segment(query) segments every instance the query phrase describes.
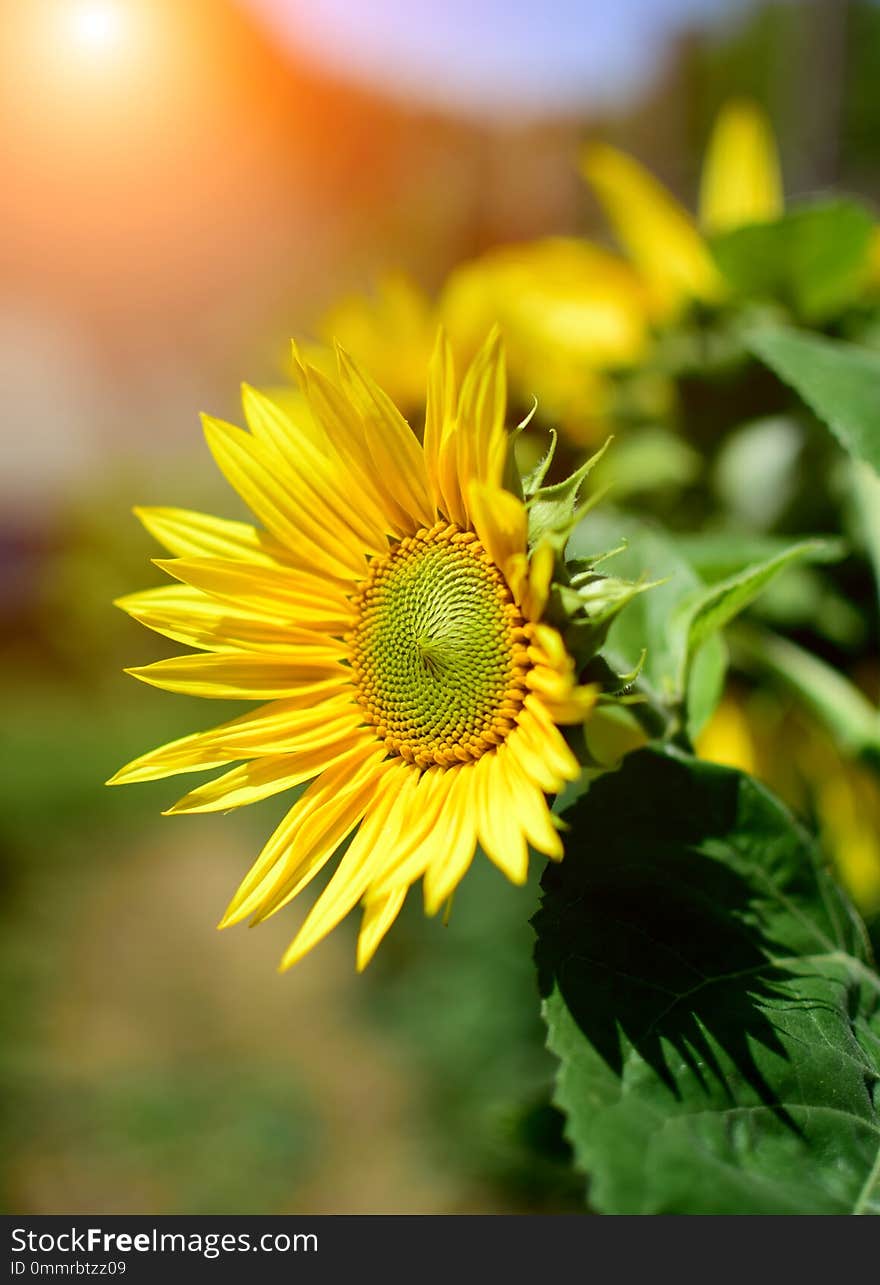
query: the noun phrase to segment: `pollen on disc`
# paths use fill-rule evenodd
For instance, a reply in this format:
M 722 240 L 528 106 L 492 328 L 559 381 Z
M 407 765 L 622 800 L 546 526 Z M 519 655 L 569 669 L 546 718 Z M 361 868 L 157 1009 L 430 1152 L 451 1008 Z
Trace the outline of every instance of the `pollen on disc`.
M 476 759 L 502 742 L 513 724 L 527 692 L 524 679 L 528 663 L 526 629 L 503 576 L 473 533 L 443 522 L 400 541 L 385 557 L 374 561 L 357 600 L 359 619 L 351 639 L 358 698 L 367 718 L 391 751 L 421 766 L 448 766 Z

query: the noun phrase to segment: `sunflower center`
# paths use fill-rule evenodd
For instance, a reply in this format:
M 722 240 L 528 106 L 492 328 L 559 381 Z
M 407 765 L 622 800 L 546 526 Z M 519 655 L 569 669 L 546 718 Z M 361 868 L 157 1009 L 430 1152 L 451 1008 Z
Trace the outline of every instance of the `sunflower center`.
M 473 532 L 442 522 L 399 541 L 385 557 L 374 560 L 358 597 L 359 621 L 350 638 L 359 703 L 389 749 L 421 767 L 445 766 L 471 761 L 502 742 L 515 724 L 526 693 L 525 674 L 530 666 L 526 628 L 505 580 Z

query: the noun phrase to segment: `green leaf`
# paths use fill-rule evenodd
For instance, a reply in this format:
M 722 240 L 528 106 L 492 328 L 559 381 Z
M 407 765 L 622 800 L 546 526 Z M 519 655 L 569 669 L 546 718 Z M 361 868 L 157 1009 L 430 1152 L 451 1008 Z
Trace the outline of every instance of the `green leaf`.
M 728 663 L 727 649 L 721 639 L 713 639 L 701 652 L 689 676 L 683 680 L 687 665 L 687 625 L 681 607 L 701 591 L 702 582 L 679 550 L 677 540 L 659 528 L 607 510 L 590 516 L 574 533 L 567 552 L 570 556 L 587 555 L 590 550 L 626 538 L 626 548 L 614 557 L 614 569 L 635 580 L 640 576 L 660 581 L 628 602 L 611 626 L 602 653 L 611 670 L 619 675 L 639 671 L 635 689 L 648 698 L 660 721 L 650 732 L 657 734 L 664 723 L 669 733 L 677 732 L 683 720 L 692 739 L 711 716 L 722 694 Z
M 828 874 L 812 839 L 774 797 L 750 777 L 667 750 L 651 749 L 629 756 L 619 771 L 602 777 L 563 814 L 569 828 L 565 861 L 545 871 L 543 905 L 535 919 L 539 977 L 551 1048 L 560 1060 L 556 1100 L 567 1116 L 567 1131 L 578 1165 L 589 1175 L 589 1203 L 601 1213 L 726 1214 L 880 1213 L 880 979 L 871 967 L 863 927 Z
M 803 333 L 787 327 L 754 329 L 746 338 L 749 349 L 781 379 L 792 387 L 820 420 L 827 424 L 845 450 L 852 456 L 867 463 L 880 473 L 880 354 L 858 346 Z
M 724 530 L 691 533 L 675 536 L 676 548 L 706 584 L 710 584 L 741 572 L 753 564 L 771 560 L 791 548 L 791 539 L 785 536 L 757 534 L 746 532 Z M 822 537 L 828 545 L 834 547 L 829 539 Z
M 841 749 L 846 753 L 865 756 L 880 763 L 880 713 L 851 681 L 824 661 L 787 639 L 767 631 L 739 626 L 734 637 L 737 658 L 739 663 L 768 675 L 791 692 L 824 723 Z
M 862 288 L 872 240 L 874 220 L 868 209 L 851 200 L 837 200 L 789 211 L 775 222 L 746 225 L 712 239 L 711 248 L 719 267 L 736 294 L 749 299 L 770 299 L 783 303 L 806 321 L 819 322 L 834 316 L 856 299 Z
M 729 661 L 729 653 L 725 642 L 721 635 L 715 634 L 695 654 L 688 673 L 686 696 L 686 730 L 692 744 L 708 722 L 722 698 Z
M 730 515 L 732 523 L 753 531 L 768 531 L 779 525 L 802 485 L 805 460 L 805 427 L 795 416 L 775 415 L 746 422 L 724 436 L 712 469 L 712 484 L 723 511 Z
M 632 599 L 613 623 L 603 652 L 614 671 L 623 674 L 641 668 L 640 679 L 658 701 L 673 702 L 679 694 L 676 685 L 685 660 L 687 640 L 685 623 L 680 618 L 681 605 L 702 588 L 700 579 L 679 552 L 674 539 L 658 527 L 607 510 L 594 514 L 578 526 L 569 543 L 566 556 L 573 558 L 586 557 L 626 540 L 626 548 L 614 557 L 612 565 L 615 573 L 632 580 L 664 581 Z M 641 665 L 644 650 L 647 654 Z
M 686 730 L 692 743 L 708 721 L 721 698 L 728 662 L 728 653 L 718 634 L 744 610 L 784 571 L 802 559 L 822 560 L 842 554 L 842 543 L 813 539 L 791 546 L 776 554 L 689 596 L 681 605 L 670 623 L 673 630 L 684 628 L 685 646 L 681 656 L 678 689 L 686 694 Z
M 663 490 L 672 491 L 679 490 L 696 482 L 703 470 L 704 462 L 700 453 L 679 435 L 659 425 L 651 424 L 622 437 L 605 456 L 596 472 L 594 482 L 595 488 L 611 490 L 619 504 L 631 496 L 649 494 Z
M 682 722 L 692 740 L 711 715 L 719 699 L 727 669 L 727 648 L 715 635 L 756 598 L 781 571 L 800 559 L 823 561 L 841 556 L 843 546 L 841 542 L 811 539 L 795 545 L 753 540 L 744 541 L 743 552 L 765 551 L 772 556 L 739 568 L 735 574 L 707 587 L 681 552 L 689 547 L 687 539 L 668 534 L 660 528 L 607 510 L 589 516 L 573 533 L 566 552 L 569 559 L 590 558 L 595 551 L 626 539 L 626 548 L 614 557 L 613 570 L 630 579 L 646 578 L 660 582 L 627 603 L 612 624 L 601 652 L 606 662 L 619 675 L 639 669 L 637 689 L 647 695 L 652 703 L 672 715 L 669 731 L 675 733 Z M 739 537 L 730 534 L 728 560 L 734 558 L 739 546 Z M 717 551 L 708 559 L 717 561 Z
M 822 559 L 828 557 L 829 549 L 825 541 L 812 538 L 788 547 L 785 551 L 765 561 L 756 563 L 704 590 L 684 608 L 687 619 L 687 643 L 684 660 L 685 665 L 708 638 L 722 629 L 754 600 L 776 575 L 800 559 Z
M 781 632 L 789 633 L 804 629 L 852 653 L 865 644 L 869 626 L 863 608 L 839 591 L 829 576 L 815 567 L 801 564 L 792 567 L 773 581 L 755 605 L 754 616 L 767 625 Z
M 852 502 L 854 523 L 859 540 L 870 558 L 878 591 L 880 594 L 880 478 L 865 464 L 855 460 L 850 463 L 850 493 Z

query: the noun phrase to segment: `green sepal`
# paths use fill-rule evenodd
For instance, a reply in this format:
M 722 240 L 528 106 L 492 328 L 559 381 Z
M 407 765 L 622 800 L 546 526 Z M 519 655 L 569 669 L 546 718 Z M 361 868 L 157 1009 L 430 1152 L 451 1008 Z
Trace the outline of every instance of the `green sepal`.
M 640 593 L 655 586 L 647 581 L 637 582 L 595 574 L 578 585 L 553 583 L 548 606 L 548 618 L 561 629 L 567 647 L 579 669 L 587 664 L 603 646 L 612 623 L 621 610 Z
M 549 429 L 550 442 L 548 448 L 533 469 L 522 475 L 521 482 L 523 495 L 527 500 L 532 498 L 541 486 L 554 459 L 558 438 L 557 432 L 553 428 Z M 516 432 L 519 433 L 531 417 L 532 412 L 517 428 Z
M 592 497 L 583 504 L 579 504 L 579 493 L 584 480 L 603 456 L 612 439 L 608 438 L 598 452 L 583 462 L 567 479 L 549 486 L 539 486 L 529 497 L 527 506 L 529 522 L 528 536 L 529 546 L 534 547 L 544 541 L 549 541 L 561 554 L 573 530 L 592 505 L 596 503 L 596 497 Z

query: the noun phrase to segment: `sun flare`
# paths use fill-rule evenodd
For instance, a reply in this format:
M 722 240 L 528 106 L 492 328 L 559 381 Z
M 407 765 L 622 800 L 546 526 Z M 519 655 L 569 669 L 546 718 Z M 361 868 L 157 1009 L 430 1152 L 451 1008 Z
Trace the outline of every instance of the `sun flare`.
M 90 0 L 92 1 L 76 5 L 64 14 L 64 35 L 69 46 L 83 56 L 96 57 L 110 56 L 127 43 L 131 33 L 131 25 L 122 5 L 104 0 Z

